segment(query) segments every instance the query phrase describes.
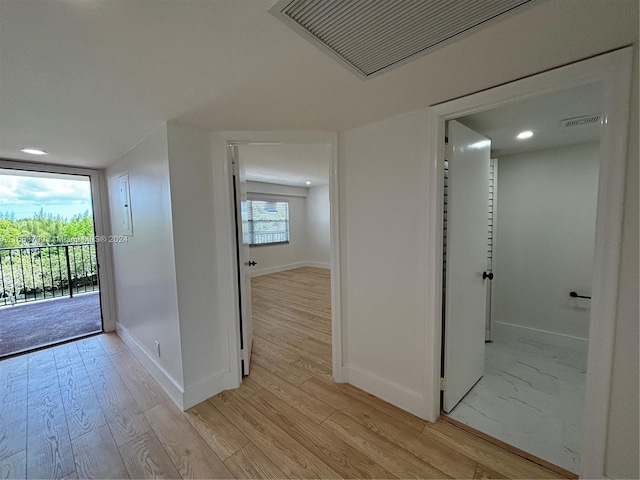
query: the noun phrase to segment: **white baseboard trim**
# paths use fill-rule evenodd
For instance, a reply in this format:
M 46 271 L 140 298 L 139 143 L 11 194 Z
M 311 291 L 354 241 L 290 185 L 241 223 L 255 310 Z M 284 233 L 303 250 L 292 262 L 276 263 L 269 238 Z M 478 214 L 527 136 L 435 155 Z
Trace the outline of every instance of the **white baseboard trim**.
M 517 325 L 504 322 L 494 321 L 493 324 L 495 330 L 494 334 L 498 335 L 505 334 L 521 338 L 526 338 L 546 344 L 583 352 L 588 352 L 588 339 L 573 336 L 565 334 L 547 331 L 524 326 Z
M 416 392 L 391 382 L 378 376 L 354 366 L 350 365 L 343 367 L 341 380 L 353 385 L 374 395 L 402 409 L 422 418 L 424 417 L 424 406 L 425 402 L 424 397 Z
M 194 385 L 185 389 L 183 397 L 183 410 L 187 410 L 192 407 L 216 395 L 221 392 L 230 388 L 228 385 L 228 372 L 221 372 Z
M 304 262 L 306 267 L 309 267 L 318 268 L 330 270 L 332 268 L 331 267 L 330 263 L 326 263 L 316 262 L 311 261 L 309 262 Z
M 331 269 L 330 264 L 326 264 L 318 262 L 296 262 L 294 263 L 261 269 L 253 270 L 250 273 L 251 278 L 255 277 L 277 273 L 284 271 L 305 267 L 313 267 L 318 268 Z
M 151 355 L 140 345 L 124 326 L 117 322 L 116 325 L 116 331 L 118 335 L 123 341 L 134 355 L 151 375 L 160 385 L 171 400 L 182 410 L 184 410 L 184 391 L 177 381 L 165 370 L 162 366 L 158 365 Z
M 194 385 L 183 389 L 155 360 L 135 339 L 122 325 L 116 322 L 116 331 L 119 336 L 145 368 L 160 385 L 171 400 L 183 411 L 188 409 L 227 389 L 236 388 L 229 372 L 221 372 Z

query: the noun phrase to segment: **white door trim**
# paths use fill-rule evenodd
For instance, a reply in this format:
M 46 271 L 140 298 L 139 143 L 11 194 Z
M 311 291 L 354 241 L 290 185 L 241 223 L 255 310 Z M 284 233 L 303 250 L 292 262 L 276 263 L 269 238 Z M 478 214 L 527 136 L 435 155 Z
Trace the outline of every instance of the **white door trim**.
M 109 215 L 106 180 L 103 170 L 63 166 L 6 159 L 0 159 L 0 168 L 25 170 L 26 171 L 88 176 L 91 181 L 93 211 L 95 235 L 108 237 L 110 233 Z M 116 322 L 116 313 L 113 283 L 113 267 L 111 249 L 109 242 L 97 242 L 96 247 L 99 265 L 100 298 L 103 324 L 103 330 L 106 332 L 115 330 Z
M 428 421 L 435 421 L 440 415 L 441 324 L 442 302 L 442 219 L 444 138 L 446 121 L 527 98 L 590 83 L 601 82 L 603 87 L 603 125 L 600 146 L 600 164 L 591 311 L 586 393 L 584 414 L 581 476 L 588 478 L 603 478 L 611 379 L 623 213 L 624 187 L 631 77 L 632 48 L 624 48 L 444 103 L 430 107 L 428 128 L 429 150 L 427 156 L 429 172 L 429 204 L 427 209 L 428 253 L 426 347 L 425 410 Z
M 331 147 L 330 185 L 331 265 L 332 340 L 332 368 L 334 381 L 342 382 L 342 342 L 340 250 L 338 167 L 338 134 L 333 132 L 269 132 L 229 131 L 214 133 L 213 142 L 214 172 L 223 172 L 222 178 L 214 178 L 214 206 L 216 218 L 216 244 L 217 256 L 220 260 L 219 277 L 220 301 L 224 303 L 221 307 L 223 318 L 227 318 L 227 330 L 229 346 L 231 380 L 228 384 L 228 388 L 235 388 L 241 384 L 239 322 L 237 282 L 228 280 L 237 278 L 237 267 L 235 263 L 235 239 L 233 229 L 233 205 L 231 201 L 232 189 L 230 182 L 230 167 L 227 157 L 227 145 L 258 142 L 270 143 L 299 144 L 325 143 Z

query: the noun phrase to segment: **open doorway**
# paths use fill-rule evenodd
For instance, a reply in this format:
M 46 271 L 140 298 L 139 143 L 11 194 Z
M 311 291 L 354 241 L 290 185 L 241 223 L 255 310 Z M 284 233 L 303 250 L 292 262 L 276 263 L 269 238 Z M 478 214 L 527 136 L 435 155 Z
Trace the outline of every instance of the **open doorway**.
M 458 392 L 445 385 L 443 409 L 449 417 L 571 472 L 579 472 L 586 379 L 599 169 L 599 147 L 602 122 L 602 84 L 593 83 L 529 99 L 448 121 L 448 161 L 445 208 L 444 330 L 444 376 Z M 462 348 L 467 356 L 477 351 L 479 358 L 465 367 L 459 359 Z M 474 208 L 478 226 L 472 225 L 467 212 Z M 457 337 L 470 344 L 463 347 Z
M 235 168 L 236 216 L 241 314 L 241 331 L 244 374 L 255 373 L 243 382 L 285 381 L 297 386 L 314 376 L 332 378 L 331 293 L 331 220 L 329 183 L 331 159 L 331 150 L 328 144 L 259 143 L 234 145 L 232 153 Z
M 0 357 L 14 355 L 103 331 L 100 295 L 97 242 L 93 216 L 93 190 L 90 176 L 35 171 L 16 168 L 0 168 L 0 297 Z
M 589 324 L 589 338 L 581 448 L 580 475 L 592 478 L 602 477 L 604 471 L 609 418 L 618 286 L 618 277 L 621 259 L 622 209 L 624 194 L 632 52 L 629 47 L 551 70 L 504 85 L 434 106 L 430 109 L 428 138 L 430 145 L 428 157 L 430 162 L 429 197 L 429 244 L 434 246 L 427 257 L 432 271 L 429 275 L 427 292 L 429 305 L 426 330 L 427 352 L 427 384 L 429 388 L 425 406 L 428 418 L 435 420 L 441 415 L 441 389 L 447 385 L 447 379 L 441 376 L 441 366 L 443 362 L 442 333 L 442 279 L 443 213 L 445 122 L 523 100 L 592 83 L 600 83 L 602 87 L 603 120 L 600 136 L 597 207 Z M 486 321 L 482 312 L 480 322 Z

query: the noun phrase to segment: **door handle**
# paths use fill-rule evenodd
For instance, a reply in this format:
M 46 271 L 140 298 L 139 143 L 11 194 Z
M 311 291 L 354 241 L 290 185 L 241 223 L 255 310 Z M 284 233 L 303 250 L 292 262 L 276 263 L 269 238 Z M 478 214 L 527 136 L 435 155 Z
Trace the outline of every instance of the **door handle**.
M 258 263 L 254 261 L 249 261 L 244 263 L 246 264 L 244 265 L 250 266 L 254 266 Z
M 493 280 L 494 276 L 495 275 L 491 272 L 488 273 L 489 272 L 485 272 L 487 271 L 483 272 L 482 278 L 485 279 Z

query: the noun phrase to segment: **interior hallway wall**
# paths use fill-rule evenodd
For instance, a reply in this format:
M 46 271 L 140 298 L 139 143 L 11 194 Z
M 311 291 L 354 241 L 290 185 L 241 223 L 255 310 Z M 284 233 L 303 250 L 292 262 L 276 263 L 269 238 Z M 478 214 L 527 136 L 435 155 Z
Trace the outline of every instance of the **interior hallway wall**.
M 342 243 L 343 327 L 346 343 L 343 347 L 344 375 L 349 382 L 418 415 L 424 412 L 425 370 L 425 322 L 427 305 L 424 300 L 426 288 L 426 218 L 423 214 L 427 201 L 427 113 L 421 110 L 345 132 L 340 137 L 341 151 L 340 192 L 344 194 L 340 204 L 341 232 L 347 240 Z
M 599 143 L 590 143 L 501 157 L 499 161 L 497 220 L 493 270 L 495 276 L 492 287 L 494 321 L 541 331 L 588 339 L 590 315 L 590 300 L 569 298 L 569 291 L 575 291 L 582 295 L 590 295 L 594 249 L 599 161 Z
M 230 348 L 226 317 L 221 313 L 218 287 L 215 219 L 213 213 L 213 178 L 212 145 L 210 133 L 169 121 L 107 169 L 108 192 L 112 234 L 118 235 L 120 222 L 118 176 L 129 174 L 133 233 L 126 243 L 113 244 L 114 278 L 118 319 L 118 332 L 178 406 L 188 408 L 237 383 L 230 375 Z M 155 346 L 159 341 L 159 353 Z
M 340 133 L 339 179 L 341 236 L 343 326 L 343 361 L 346 380 L 405 409 L 421 414 L 414 400 L 424 391 L 424 346 L 420 340 L 424 335 L 424 320 L 426 313 L 422 304 L 426 283 L 421 267 L 426 244 L 420 222 L 412 222 L 408 211 L 419 215 L 420 209 L 412 206 L 426 204 L 424 184 L 427 186 L 425 133 L 428 124 L 420 111 Z M 607 440 L 605 474 L 611 478 L 638 478 L 639 424 L 638 353 L 638 292 L 639 288 L 638 257 L 638 45 L 634 44 L 634 63 L 628 145 L 619 297 L 617 307 L 613 371 Z
M 213 171 L 211 137 L 209 132 L 174 122 L 167 122 L 172 222 L 180 327 L 184 381 L 184 407 L 188 408 L 225 389 L 226 381 L 224 374 L 230 370 L 229 348 L 227 338 L 226 323 L 215 314 L 217 306 L 217 293 L 215 245 L 215 220 L 212 214 L 213 204 Z
M 329 185 L 322 185 L 309 188 L 306 201 L 307 211 L 307 260 L 325 268 L 330 268 L 331 254 L 330 206 Z
M 106 172 L 112 235 L 121 235 L 120 229 L 118 177 L 128 173 L 133 231 L 127 242 L 111 244 L 113 254 L 114 288 L 116 297 L 118 330 L 121 335 L 123 330 L 133 339 L 144 352 L 180 389 L 183 385 L 182 356 L 180 340 L 176 272 L 174 260 L 174 240 L 172 232 L 173 222 L 169 175 L 169 157 L 167 143 L 167 128 L 166 123 L 109 167 Z M 156 357 L 155 340 L 161 342 L 162 356 Z

